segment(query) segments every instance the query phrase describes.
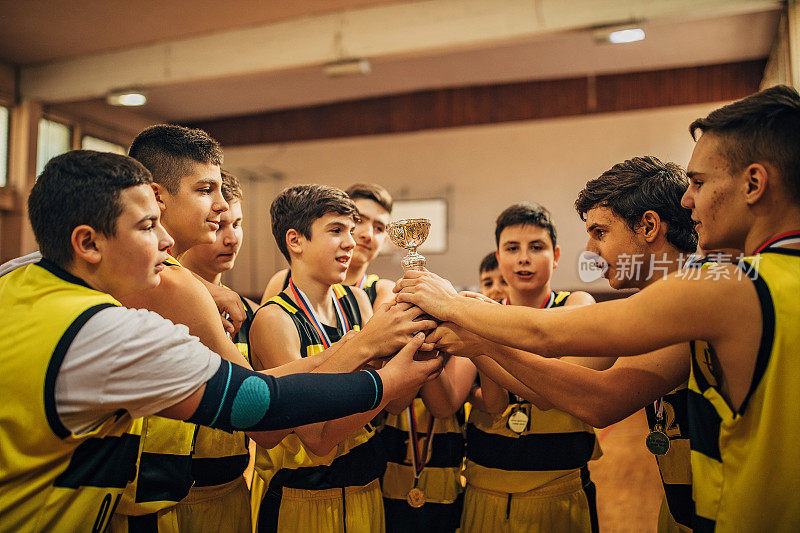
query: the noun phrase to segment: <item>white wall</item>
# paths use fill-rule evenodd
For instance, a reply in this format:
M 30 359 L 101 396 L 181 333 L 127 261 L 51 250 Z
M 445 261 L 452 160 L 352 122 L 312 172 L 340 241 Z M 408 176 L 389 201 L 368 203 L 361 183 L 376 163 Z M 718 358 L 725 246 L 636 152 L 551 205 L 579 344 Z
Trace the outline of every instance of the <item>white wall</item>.
M 449 246 L 446 254 L 427 254 L 429 268 L 452 280 L 458 287 L 476 286 L 479 260 L 494 247 L 494 219 L 509 204 L 525 200 L 540 202 L 553 212 L 563 256 L 553 279 L 554 287 L 565 289 L 590 288 L 601 291 L 609 288 L 604 280 L 588 286 L 577 277 L 577 258 L 585 243 L 585 228 L 572 207 L 577 194 L 586 182 L 622 160 L 639 155 L 652 155 L 686 166 L 693 144 L 688 132 L 688 124 L 721 104 L 705 104 L 629 112 L 430 131 L 414 133 L 231 148 L 225 150 L 225 166 L 243 179 L 246 197 L 244 206 L 246 238 L 240 259 L 227 281 L 244 294 L 260 294 L 272 273 L 286 264 L 277 252 L 268 223 L 268 207 L 277 191 L 296 183 L 323 183 L 343 188 L 356 181 L 377 182 L 385 186 L 396 198 L 447 197 L 449 204 Z M 379 257 L 371 270 L 384 277 L 396 278 L 401 275 L 397 253 Z M 271 171 L 279 171 L 285 177 L 276 180 L 269 177 Z M 260 176 L 259 181 L 248 181 L 248 176 Z

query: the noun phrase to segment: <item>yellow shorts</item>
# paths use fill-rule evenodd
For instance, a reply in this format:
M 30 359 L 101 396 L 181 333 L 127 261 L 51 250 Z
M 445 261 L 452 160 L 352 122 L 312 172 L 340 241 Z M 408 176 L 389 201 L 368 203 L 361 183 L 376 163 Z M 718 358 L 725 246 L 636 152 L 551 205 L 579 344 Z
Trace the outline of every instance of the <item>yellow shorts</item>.
M 250 500 L 250 511 L 252 527 L 252 532 L 256 533 L 259 514 L 262 501 L 266 492 L 266 484 L 262 477 L 258 473 L 254 473 L 251 483 Z
M 185 533 L 252 533 L 250 514 L 250 495 L 244 479 L 241 475 L 238 479 L 224 485 L 206 487 L 192 488 L 188 496 L 176 506 L 179 530 Z
M 567 533 L 592 532 L 592 522 L 596 522 L 596 514 L 594 506 L 593 484 L 585 490 L 578 471 L 557 482 L 546 487 L 523 493 L 503 493 L 485 490 L 470 485 L 466 487 L 461 525 L 461 533 L 482 532 L 505 533 L 548 533 L 552 532 Z
M 161 533 L 177 533 L 180 531 L 178 526 L 177 513 L 174 506 L 154 513 L 140 516 L 132 516 L 115 513 L 112 517 L 107 530 L 108 533 L 128 533 L 131 531 L 151 531 Z
M 383 502 L 379 481 L 376 479 L 364 486 L 348 487 L 344 489 L 344 503 L 342 497 L 343 489 L 309 490 L 283 488 L 277 522 L 277 532 L 288 532 L 340 533 L 346 528 L 347 533 L 383 533 L 385 529 Z M 274 526 L 267 524 L 259 524 L 259 530 L 272 530 Z

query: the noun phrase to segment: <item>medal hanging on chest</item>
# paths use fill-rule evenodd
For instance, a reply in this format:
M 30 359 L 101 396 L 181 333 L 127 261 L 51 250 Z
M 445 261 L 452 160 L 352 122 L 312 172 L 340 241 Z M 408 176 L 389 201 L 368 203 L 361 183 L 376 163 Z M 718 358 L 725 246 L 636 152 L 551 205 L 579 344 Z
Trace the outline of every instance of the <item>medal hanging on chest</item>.
M 507 425 L 510 430 L 518 434 L 521 434 L 529 428 L 530 417 L 523 408 L 523 404 L 517 403 L 515 408 L 510 414 L 507 421 Z
M 414 472 L 414 485 L 407 495 L 407 503 L 414 508 L 421 508 L 426 502 L 426 498 L 424 492 L 419 486 L 419 478 L 427 462 L 434 434 L 433 430 L 435 418 L 428 413 L 429 421 L 428 426 L 421 449 L 417 435 L 417 427 L 416 418 L 414 410 L 414 399 L 406 410 L 408 419 L 409 435 L 409 441 L 411 448 L 412 467 Z
M 664 411 L 663 398 L 654 402 L 655 416 L 656 420 L 652 429 L 647 436 L 645 443 L 648 450 L 653 454 L 659 456 L 663 456 L 669 451 L 670 445 L 670 440 L 666 433 L 666 427 L 663 410 Z

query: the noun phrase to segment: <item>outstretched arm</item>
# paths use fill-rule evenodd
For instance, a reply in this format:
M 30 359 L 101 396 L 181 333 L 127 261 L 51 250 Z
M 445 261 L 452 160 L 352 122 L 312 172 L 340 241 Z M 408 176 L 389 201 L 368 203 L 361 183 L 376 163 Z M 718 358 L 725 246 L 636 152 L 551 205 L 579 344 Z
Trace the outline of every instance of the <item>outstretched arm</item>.
M 429 272 L 410 271 L 397 283 L 398 301 L 413 303 L 438 319 L 453 322 L 489 340 L 546 356 L 559 356 L 565 354 L 584 356 L 626 356 L 642 354 L 670 345 L 700 338 L 716 344 L 742 342 L 757 334 L 760 323 L 760 307 L 753 284 L 747 279 L 739 280 L 734 267 L 729 267 L 731 279 L 710 279 L 706 271 L 700 280 L 682 279 L 676 275 L 661 281 L 626 299 L 585 306 L 542 310 L 515 306 L 499 306 L 457 295 L 448 282 Z

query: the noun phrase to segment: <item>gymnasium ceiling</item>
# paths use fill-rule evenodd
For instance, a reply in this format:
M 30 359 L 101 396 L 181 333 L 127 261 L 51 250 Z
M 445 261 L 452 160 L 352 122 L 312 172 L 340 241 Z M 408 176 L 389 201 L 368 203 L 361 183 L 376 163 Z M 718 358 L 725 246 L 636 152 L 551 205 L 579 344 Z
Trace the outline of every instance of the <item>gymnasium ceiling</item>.
M 134 111 L 154 118 L 178 121 L 239 115 L 428 89 L 602 74 L 742 61 L 767 56 L 775 39 L 782 2 L 771 0 L 423 0 L 413 2 L 393 0 L 170 0 L 81 0 L 17 1 L 0 0 L 0 13 L 4 30 L 0 34 L 0 58 L 20 67 L 20 93 L 50 103 L 78 102 L 103 107 L 103 95 L 111 89 L 139 86 L 147 90 L 148 104 Z M 644 42 L 625 45 L 597 44 L 592 37 L 595 28 L 635 20 L 648 34 Z M 330 79 L 322 73 L 322 64 L 343 57 L 366 57 L 373 63 L 370 75 Z

